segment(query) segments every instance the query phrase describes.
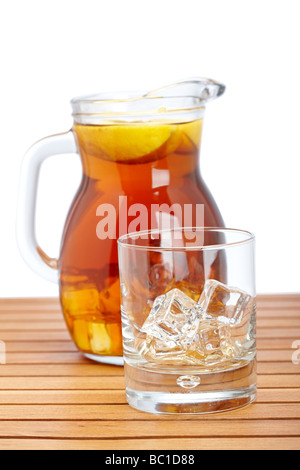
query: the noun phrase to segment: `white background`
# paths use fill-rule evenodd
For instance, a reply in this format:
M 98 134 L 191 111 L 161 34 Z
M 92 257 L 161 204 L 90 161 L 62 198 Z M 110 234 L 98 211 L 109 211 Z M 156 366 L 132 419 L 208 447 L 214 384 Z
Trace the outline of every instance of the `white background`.
M 68 130 L 72 124 L 69 101 L 73 96 L 115 90 L 146 90 L 192 76 L 206 76 L 227 84 L 227 94 L 207 107 L 201 159 L 202 173 L 217 201 L 228 226 L 251 230 L 257 235 L 257 286 L 259 292 L 300 292 L 300 215 L 299 211 L 300 189 L 300 54 L 299 0 L 253 0 L 150 0 L 11 0 L 0 4 L 1 77 L 0 102 L 1 154 L 0 161 L 0 190 L 1 212 L 0 251 L 0 297 L 57 296 L 57 287 L 38 277 L 24 263 L 17 249 L 15 238 L 15 217 L 19 174 L 22 155 L 32 143 L 44 136 Z M 77 156 L 59 156 L 45 163 L 41 177 L 38 207 L 38 240 L 47 253 L 54 256 L 58 254 L 60 237 L 67 210 L 80 179 L 80 164 Z

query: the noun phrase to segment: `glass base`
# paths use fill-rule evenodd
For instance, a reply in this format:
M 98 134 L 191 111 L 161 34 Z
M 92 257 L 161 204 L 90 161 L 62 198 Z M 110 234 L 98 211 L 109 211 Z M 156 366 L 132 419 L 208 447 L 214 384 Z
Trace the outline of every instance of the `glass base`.
M 99 363 L 114 365 L 119 366 L 124 366 L 124 361 L 123 357 L 119 356 L 106 356 L 96 355 L 85 353 L 84 352 L 84 356 L 91 360 L 92 360 Z
M 194 392 L 190 394 L 180 393 L 174 393 L 174 394 L 154 392 L 143 393 L 128 389 L 126 394 L 129 405 L 141 411 L 157 414 L 203 414 L 221 412 L 239 408 L 248 405 L 254 401 L 256 397 L 256 387 L 254 386 L 247 389 L 231 390 L 223 392 Z
M 205 373 L 199 374 L 186 371 L 181 375 L 175 373 L 157 372 L 142 370 L 131 366 L 125 363 L 126 388 L 127 400 L 131 406 L 141 411 L 157 414 L 203 414 L 227 411 L 245 406 L 255 401 L 257 391 L 256 382 L 256 365 L 253 361 L 239 369 L 222 371 L 217 373 Z

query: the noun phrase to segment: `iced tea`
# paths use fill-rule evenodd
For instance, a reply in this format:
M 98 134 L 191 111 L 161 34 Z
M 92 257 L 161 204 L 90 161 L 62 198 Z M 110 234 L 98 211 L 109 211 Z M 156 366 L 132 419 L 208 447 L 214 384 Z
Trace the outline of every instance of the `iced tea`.
M 166 207 L 202 204 L 204 205 L 204 225 L 214 227 L 224 225 L 217 207 L 200 175 L 199 168 L 199 152 L 203 119 L 191 122 L 183 123 L 142 123 L 120 124 L 111 122 L 104 125 L 75 125 L 73 130 L 76 138 L 83 166 L 83 176 L 79 189 L 69 212 L 63 236 L 60 261 L 61 301 L 68 328 L 78 348 L 85 353 L 104 356 L 122 356 L 122 346 L 120 306 L 120 292 L 117 247 L 117 238 L 134 226 L 139 231 L 144 223 L 150 229 L 156 229 L 159 219 L 151 214 L 151 207 Z M 189 291 L 194 282 L 198 294 L 203 288 L 205 278 L 217 278 L 223 280 L 218 260 L 211 260 L 209 272 L 201 271 L 202 262 L 191 254 L 189 261 L 195 265 L 196 278 L 189 281 Z M 160 269 L 158 260 L 153 269 L 153 285 L 165 283 L 166 290 L 178 285 L 184 290 L 184 285 L 180 280 L 180 274 L 175 278 L 173 274 Z M 134 207 L 136 203 L 148 209 L 147 221 L 142 220 Z M 108 207 L 114 208 L 111 221 L 114 227 L 109 226 Z M 120 200 L 126 196 L 126 210 L 120 206 Z M 192 215 L 191 226 L 196 224 L 196 214 Z M 143 289 L 143 280 L 139 279 L 138 289 Z M 127 211 L 125 220 L 121 210 Z

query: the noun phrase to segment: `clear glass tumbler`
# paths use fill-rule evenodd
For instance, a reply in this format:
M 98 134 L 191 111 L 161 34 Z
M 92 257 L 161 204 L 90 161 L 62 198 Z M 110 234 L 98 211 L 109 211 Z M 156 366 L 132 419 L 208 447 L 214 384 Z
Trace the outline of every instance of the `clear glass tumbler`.
M 255 239 L 252 233 L 239 230 L 212 228 L 175 228 L 170 230 L 141 232 L 123 236 L 119 240 L 119 257 L 122 303 L 122 319 L 127 401 L 130 405 L 140 410 L 155 413 L 205 413 L 229 410 L 251 403 L 256 398 L 256 327 L 255 272 Z

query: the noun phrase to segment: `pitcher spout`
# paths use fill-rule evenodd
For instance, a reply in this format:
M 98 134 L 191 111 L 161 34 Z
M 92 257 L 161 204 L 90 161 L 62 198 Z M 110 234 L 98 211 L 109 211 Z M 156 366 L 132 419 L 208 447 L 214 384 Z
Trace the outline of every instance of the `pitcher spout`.
M 154 98 L 185 98 L 192 98 L 198 100 L 198 104 L 203 105 L 212 100 L 222 96 L 226 89 L 225 85 L 213 80 L 205 78 L 193 78 L 174 83 L 155 90 L 150 92 L 145 95 L 145 97 Z

